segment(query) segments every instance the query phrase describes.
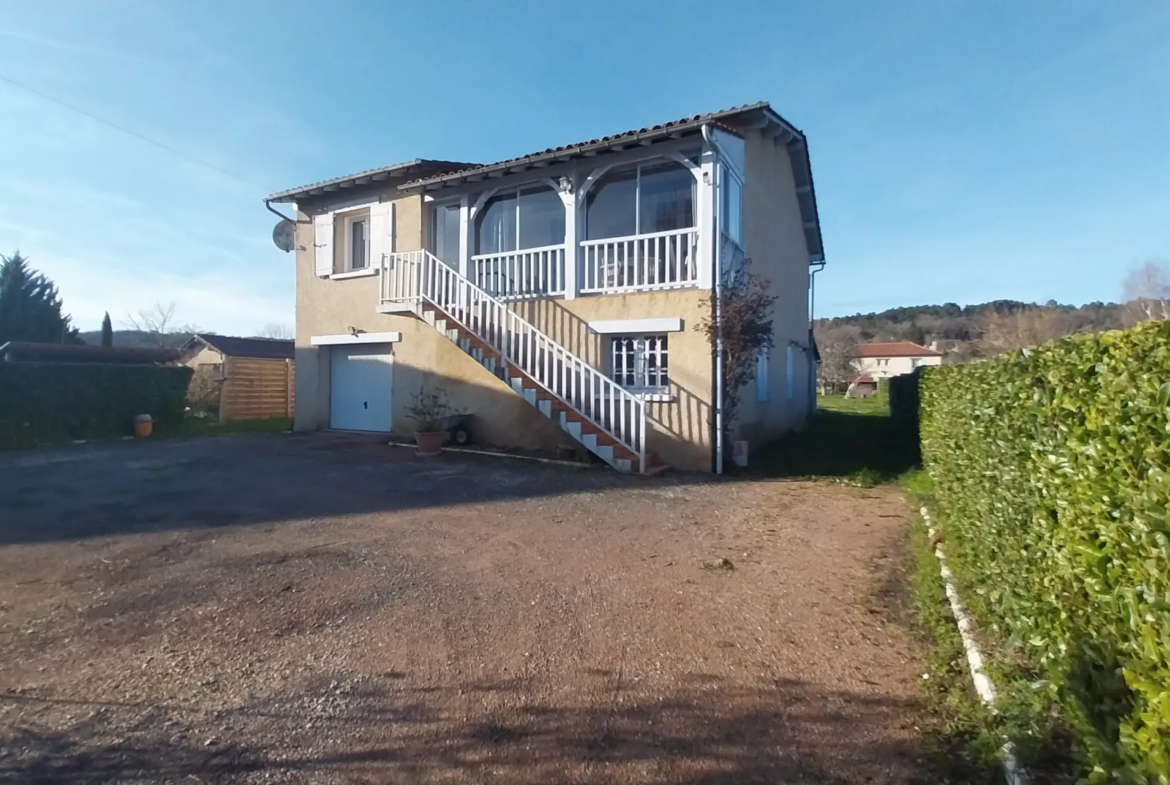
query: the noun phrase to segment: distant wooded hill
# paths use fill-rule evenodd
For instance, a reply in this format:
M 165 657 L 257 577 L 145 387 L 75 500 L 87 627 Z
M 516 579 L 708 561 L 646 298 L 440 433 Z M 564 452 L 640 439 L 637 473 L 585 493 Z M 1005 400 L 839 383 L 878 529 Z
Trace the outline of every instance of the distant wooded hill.
M 815 320 L 818 328 L 849 326 L 859 328 L 861 341 L 911 341 L 925 346 L 936 340 L 943 342 L 976 342 L 983 338 L 989 325 L 1026 314 L 1030 317 L 1039 317 L 1052 328 L 1052 332 L 1062 334 L 1118 329 L 1123 326 L 1123 306 L 1112 303 L 1093 302 L 1082 306 L 1062 305 L 1052 301 L 1043 305 L 1006 300 L 999 300 L 976 305 L 960 306 L 953 303 L 893 308 L 882 312 Z
M 190 338 L 190 333 L 170 333 L 162 334 L 153 332 L 134 330 L 114 330 L 113 335 L 113 345 L 119 347 L 151 347 L 178 348 Z M 80 332 L 81 339 L 87 344 L 101 345 L 101 330 Z

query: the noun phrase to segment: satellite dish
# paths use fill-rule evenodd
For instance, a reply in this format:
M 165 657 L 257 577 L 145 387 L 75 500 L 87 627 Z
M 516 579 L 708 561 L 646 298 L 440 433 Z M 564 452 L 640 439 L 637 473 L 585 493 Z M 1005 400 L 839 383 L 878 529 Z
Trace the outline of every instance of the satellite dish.
M 281 250 L 287 253 L 292 251 L 295 247 L 295 226 L 290 220 L 282 220 L 275 225 L 272 234 L 272 238 L 275 245 Z

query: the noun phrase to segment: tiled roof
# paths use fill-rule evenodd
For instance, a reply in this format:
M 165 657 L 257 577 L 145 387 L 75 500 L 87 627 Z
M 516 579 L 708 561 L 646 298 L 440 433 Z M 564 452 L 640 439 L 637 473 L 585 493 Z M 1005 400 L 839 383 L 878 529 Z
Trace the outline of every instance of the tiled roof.
M 417 159 L 410 161 L 393 164 L 302 186 L 273 194 L 265 198 L 265 202 L 290 202 L 299 197 L 315 196 L 373 182 L 385 180 L 394 175 L 403 176 L 432 174 L 436 172 L 456 171 L 462 168 L 476 167 L 478 164 L 426 159 Z
M 205 343 L 226 356 L 263 359 L 294 359 L 295 353 L 293 339 L 251 338 L 227 336 L 205 333 L 197 333 L 192 337 Z
M 697 131 L 706 123 L 723 125 L 730 130 L 736 130 L 736 121 L 749 114 L 766 111 L 788 128 L 794 136 L 804 136 L 772 110 L 767 102 L 750 104 L 674 120 L 651 126 L 551 148 L 485 165 L 463 169 L 417 179 L 399 186 L 402 190 L 439 183 L 451 179 L 458 179 L 515 167 L 528 168 L 525 164 L 540 162 L 547 159 L 569 158 L 601 148 L 609 149 L 617 145 L 633 142 L 637 143 L 670 137 L 688 131 Z
M 904 342 L 877 342 L 860 344 L 856 348 L 854 356 L 860 358 L 915 357 L 943 357 L 942 353 L 914 343 L 902 341 Z

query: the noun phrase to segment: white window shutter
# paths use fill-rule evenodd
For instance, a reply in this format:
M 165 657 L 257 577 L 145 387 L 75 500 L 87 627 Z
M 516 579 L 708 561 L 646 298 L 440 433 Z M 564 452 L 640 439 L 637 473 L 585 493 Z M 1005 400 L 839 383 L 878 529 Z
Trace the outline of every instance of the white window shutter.
M 332 213 L 325 213 L 314 217 L 314 234 L 315 268 L 316 275 L 323 278 L 328 277 L 334 272 L 334 217 Z
M 391 225 L 390 214 L 393 203 L 377 203 L 370 206 L 369 241 L 369 264 L 372 269 L 380 269 L 383 254 L 389 253 L 391 249 L 390 236 Z

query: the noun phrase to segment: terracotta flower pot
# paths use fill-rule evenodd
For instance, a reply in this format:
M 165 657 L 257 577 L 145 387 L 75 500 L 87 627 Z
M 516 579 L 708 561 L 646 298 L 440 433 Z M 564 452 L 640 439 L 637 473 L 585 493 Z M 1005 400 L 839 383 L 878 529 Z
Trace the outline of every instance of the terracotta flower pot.
M 136 415 L 134 422 L 134 432 L 136 437 L 141 438 L 145 438 L 151 435 L 153 428 L 153 424 L 152 417 L 148 414 Z
M 415 439 L 417 447 L 417 454 L 421 456 L 434 456 L 440 454 L 446 433 L 441 431 L 431 432 L 425 432 L 421 431 L 415 433 Z

